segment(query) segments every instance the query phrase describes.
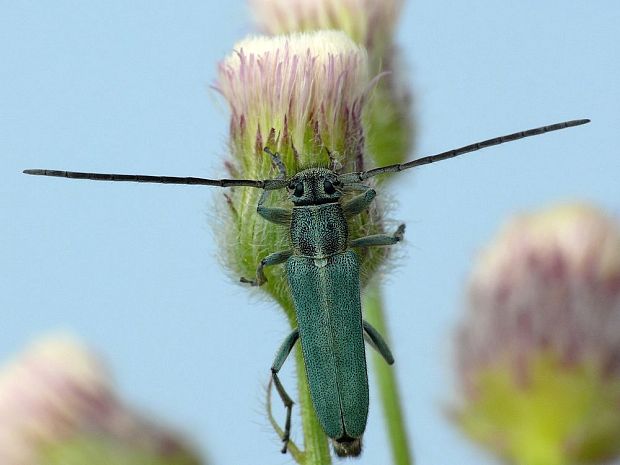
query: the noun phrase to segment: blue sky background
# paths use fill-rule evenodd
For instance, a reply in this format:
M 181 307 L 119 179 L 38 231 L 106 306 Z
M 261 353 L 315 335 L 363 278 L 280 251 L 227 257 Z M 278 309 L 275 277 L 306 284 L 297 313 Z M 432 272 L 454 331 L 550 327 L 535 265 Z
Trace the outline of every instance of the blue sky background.
M 227 115 L 224 105 L 210 89 L 218 61 L 253 27 L 243 1 L 54 1 L 0 2 L 0 312 L 0 358 L 7 358 L 33 338 L 58 328 L 71 330 L 106 356 L 125 398 L 188 432 L 216 464 L 288 463 L 262 413 L 263 391 L 275 351 L 288 330 L 277 307 L 237 285 L 219 266 L 208 220 L 213 191 L 195 187 L 94 183 L 27 177 L 20 170 L 38 167 L 92 171 L 220 177 L 226 152 Z M 451 332 L 462 310 L 463 285 L 477 252 L 512 214 L 573 200 L 591 201 L 617 216 L 620 208 L 620 63 L 619 46 L 620 3 L 613 0 L 589 2 L 475 0 L 467 2 L 408 2 L 397 34 L 408 61 L 415 95 L 419 138 L 415 155 L 434 153 L 493 136 L 572 118 L 591 117 L 591 125 L 510 144 L 401 175 L 390 187 L 399 204 L 392 217 L 408 224 L 403 257 L 385 282 L 391 333 L 409 426 L 419 464 L 475 464 L 494 463 L 453 429 L 440 410 L 454 398 L 450 367 Z M 378 402 L 373 399 L 361 464 L 389 463 Z

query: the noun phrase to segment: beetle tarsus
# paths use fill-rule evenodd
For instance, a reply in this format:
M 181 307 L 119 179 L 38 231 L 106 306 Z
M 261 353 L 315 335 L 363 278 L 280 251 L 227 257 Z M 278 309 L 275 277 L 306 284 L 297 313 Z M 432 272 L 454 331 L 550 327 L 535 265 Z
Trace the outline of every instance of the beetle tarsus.
M 398 242 L 402 241 L 404 237 L 405 228 L 406 228 L 405 224 L 400 224 L 393 236 Z
M 241 283 L 248 284 L 252 286 L 253 287 L 259 287 L 266 282 L 267 282 L 266 277 L 264 280 L 260 281 L 256 280 L 257 279 L 253 280 L 243 277 L 241 277 L 240 280 Z
M 283 444 L 281 451 L 284 455 L 287 451 L 288 445 L 290 438 L 291 423 L 292 409 L 294 403 L 284 388 L 279 379 L 277 375 L 276 371 L 272 370 L 272 380 L 281 399 L 287 411 L 284 429 L 283 433 L 281 437 Z
M 268 147 L 264 147 L 263 151 L 271 156 L 272 160 L 278 169 L 279 173 L 276 179 L 286 179 L 287 175 L 285 166 L 279 153 L 271 151 Z
M 240 282 L 251 285 L 251 286 L 255 287 L 259 287 L 263 285 L 263 284 L 267 282 L 267 278 L 262 271 L 263 263 L 262 261 L 257 272 L 256 279 L 250 279 L 243 277 L 240 278 Z

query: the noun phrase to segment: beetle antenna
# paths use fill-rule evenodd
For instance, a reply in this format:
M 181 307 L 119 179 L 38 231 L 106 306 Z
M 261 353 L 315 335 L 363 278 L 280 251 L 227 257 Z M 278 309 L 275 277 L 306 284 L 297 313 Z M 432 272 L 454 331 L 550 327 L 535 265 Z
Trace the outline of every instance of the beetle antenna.
M 522 131 L 486 140 L 462 147 L 441 153 L 420 158 L 404 163 L 385 166 L 357 173 L 350 173 L 355 180 L 361 181 L 380 174 L 397 172 L 423 165 L 456 157 L 468 153 L 496 145 L 546 133 L 589 123 L 590 119 L 581 119 L 577 120 L 572 120 Z
M 259 188 L 265 188 L 269 183 L 269 181 L 241 179 L 211 179 L 192 177 L 183 177 L 161 176 L 96 173 L 51 170 L 41 169 L 28 169 L 23 171 L 24 174 L 33 175 L 59 177 L 74 179 L 83 179 L 99 181 L 115 181 L 128 182 L 151 183 L 192 185 L 203 185 L 225 187 L 245 186 Z

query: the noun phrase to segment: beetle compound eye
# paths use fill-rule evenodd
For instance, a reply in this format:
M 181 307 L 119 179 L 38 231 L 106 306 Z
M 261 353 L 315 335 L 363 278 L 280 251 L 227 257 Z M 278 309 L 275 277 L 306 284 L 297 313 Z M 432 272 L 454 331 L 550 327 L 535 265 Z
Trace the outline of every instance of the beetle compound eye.
M 304 192 L 304 187 L 303 183 L 299 182 L 301 183 L 297 183 L 294 188 L 294 196 L 299 197 L 303 196 Z
M 337 191 L 336 190 L 333 183 L 330 180 L 326 179 L 325 179 L 323 185 L 324 183 L 324 190 L 326 194 L 331 195 L 335 193 Z

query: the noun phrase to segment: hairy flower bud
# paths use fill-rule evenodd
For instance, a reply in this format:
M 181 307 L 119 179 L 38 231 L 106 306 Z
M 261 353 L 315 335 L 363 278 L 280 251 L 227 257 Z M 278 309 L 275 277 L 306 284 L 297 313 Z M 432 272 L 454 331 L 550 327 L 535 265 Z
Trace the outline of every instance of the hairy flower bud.
M 365 168 L 363 110 L 370 88 L 367 58 L 364 48 L 357 45 L 342 32 L 321 31 L 272 37 L 257 37 L 244 40 L 235 46 L 235 51 L 221 63 L 216 88 L 226 99 L 230 108 L 230 149 L 233 159 L 226 164 L 232 176 L 242 178 L 264 179 L 277 177 L 278 172 L 270 157 L 263 150 L 264 146 L 280 153 L 289 177 L 304 168 L 320 166 L 347 171 L 361 171 Z M 228 209 L 222 243 L 227 265 L 238 275 L 250 278 L 254 277 L 258 263 L 269 253 L 290 248 L 286 228 L 269 223 L 256 214 L 256 206 L 262 192 L 258 189 L 234 188 L 227 197 Z M 269 281 L 262 287 L 274 296 L 292 316 L 290 298 L 281 266 L 265 270 Z M 381 231 L 380 215 L 374 204 L 369 212 L 352 219 L 349 226 L 353 237 Z M 386 252 L 379 250 L 360 251 L 365 276 L 375 269 Z M 269 204 L 293 207 L 284 192 L 278 191 L 269 194 Z
M 620 230 L 615 222 L 594 208 L 581 205 L 569 205 L 530 215 L 521 216 L 512 221 L 482 256 L 472 275 L 469 291 L 468 311 L 459 328 L 456 353 L 464 400 L 458 416 L 459 423 L 467 433 L 513 463 L 528 465 L 557 465 L 577 463 L 598 463 L 620 456 Z
M 395 27 L 402 7 L 402 0 L 249 0 L 260 29 L 269 34 L 277 34 L 331 29 L 344 31 L 353 41 L 367 49 L 369 56 L 369 69 L 372 76 L 376 76 L 383 72 L 387 72 L 378 82 L 372 98 L 369 102 L 366 117 L 368 121 L 367 141 L 370 155 L 377 166 L 403 162 L 412 148 L 414 135 L 411 113 L 411 97 L 401 64 L 401 60 L 393 41 Z
M 364 46 L 370 51 L 378 56 L 387 54 L 386 48 L 390 47 L 395 26 L 402 4 L 402 0 L 250 0 L 250 4 L 261 29 L 265 32 L 273 35 L 294 32 L 303 32 L 321 29 L 325 30 L 334 29 L 343 31 L 356 42 Z
M 0 464 L 5 465 L 108 465 L 196 465 L 201 463 L 180 438 L 131 411 L 116 396 L 107 373 L 97 358 L 71 339 L 64 336 L 44 339 L 38 342 L 0 372 Z

